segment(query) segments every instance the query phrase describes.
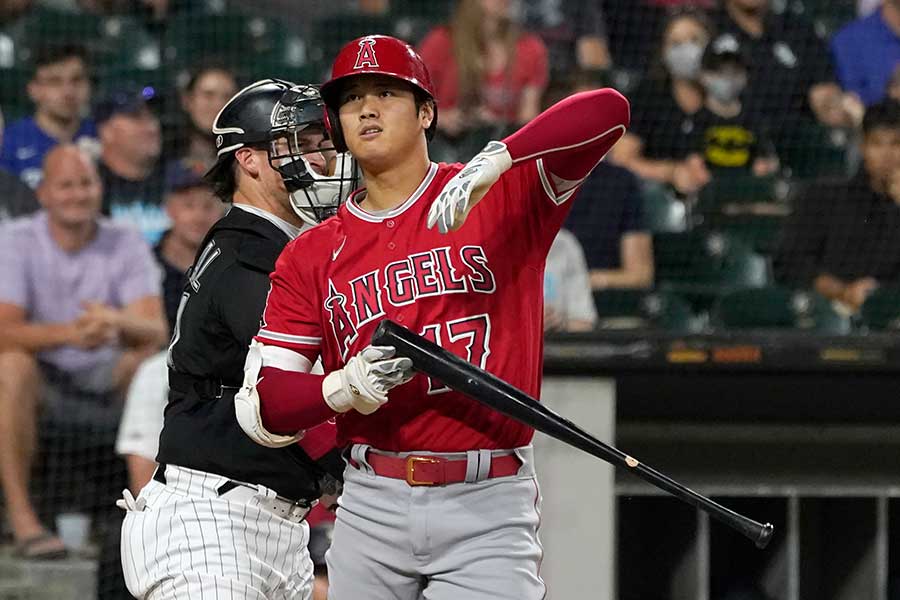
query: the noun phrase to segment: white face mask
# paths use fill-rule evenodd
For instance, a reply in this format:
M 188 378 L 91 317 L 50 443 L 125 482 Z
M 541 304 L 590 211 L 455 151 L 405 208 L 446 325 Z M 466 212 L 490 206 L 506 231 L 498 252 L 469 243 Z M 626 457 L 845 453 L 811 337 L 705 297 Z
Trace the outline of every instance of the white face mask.
M 673 45 L 666 50 L 663 57 L 664 64 L 671 75 L 676 78 L 693 79 L 697 76 L 700 70 L 701 60 L 704 49 L 702 45 L 695 42 L 682 42 Z
M 708 75 L 703 78 L 703 85 L 706 91 L 711 97 L 724 104 L 730 103 L 738 99 L 745 86 L 745 78 L 725 75 Z
M 291 207 L 304 222 L 310 225 L 315 225 L 328 216 L 332 215 L 337 209 L 361 183 L 358 179 L 357 166 L 349 153 L 341 153 L 335 157 L 335 173 L 331 175 L 320 175 L 306 163 L 306 159 L 300 158 L 306 165 L 308 174 L 314 183 L 290 194 Z

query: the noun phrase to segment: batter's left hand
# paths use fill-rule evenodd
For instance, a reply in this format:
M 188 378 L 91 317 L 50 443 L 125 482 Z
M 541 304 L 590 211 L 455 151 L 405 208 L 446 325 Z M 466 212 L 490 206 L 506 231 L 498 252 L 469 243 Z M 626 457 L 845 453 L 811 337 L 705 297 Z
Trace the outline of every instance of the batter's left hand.
M 490 188 L 512 165 L 512 159 L 504 142 L 492 141 L 477 155 L 470 161 L 448 182 L 430 207 L 427 220 L 427 228 L 432 229 L 436 223 L 441 234 L 458 229 L 462 225 L 469 212 L 485 195 Z

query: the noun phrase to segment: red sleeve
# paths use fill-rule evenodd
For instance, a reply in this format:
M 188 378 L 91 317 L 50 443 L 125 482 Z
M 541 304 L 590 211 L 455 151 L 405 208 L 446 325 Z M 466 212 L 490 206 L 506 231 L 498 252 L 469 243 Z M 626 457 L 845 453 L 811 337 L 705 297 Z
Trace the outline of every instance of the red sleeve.
M 270 277 L 271 284 L 259 331 L 254 339 L 265 345 L 280 347 L 302 355 L 312 364 L 320 354 L 322 338 L 319 312 L 311 299 L 315 288 L 309 283 L 309 267 L 317 262 L 309 259 L 311 252 L 307 246 L 308 234 L 304 234 L 286 247 L 276 262 L 276 267 Z M 260 411 L 264 427 L 271 432 L 290 435 L 300 430 L 307 430 L 333 417 L 335 413 L 325 404 L 321 389 L 323 376 L 276 368 L 272 366 L 263 366 L 257 388 L 260 399 Z
M 304 282 L 307 270 L 314 261 L 300 259 L 305 255 L 310 256 L 308 250 L 304 252 L 304 245 L 299 243 L 306 236 L 302 236 L 287 246 L 278 259 L 275 270 L 270 277 L 270 289 L 261 321 L 261 325 L 255 339 L 263 344 L 279 346 L 303 354 L 313 363 L 321 350 L 322 336 L 319 312 L 311 300 L 314 287 Z
M 504 140 L 514 163 L 538 159 L 545 187 L 549 186 L 547 193 L 558 198 L 570 191 L 579 184 L 622 136 L 630 122 L 630 107 L 628 101 L 617 91 L 609 88 L 584 92 L 570 96 L 549 108 L 519 130 Z
M 566 217 L 573 197 L 584 179 L 623 134 L 629 122 L 629 104 L 623 96 L 614 90 L 602 89 L 573 95 L 548 109 L 504 141 L 513 160 L 513 165 L 489 191 L 491 198 L 485 198 L 483 218 L 492 220 L 498 229 L 507 231 L 512 244 L 517 247 L 509 251 L 522 258 L 534 268 L 541 268 L 554 238 Z
M 293 371 L 287 371 L 272 367 L 263 367 L 260 372 L 260 380 L 256 388 L 260 398 L 260 412 L 264 427 L 271 432 L 290 436 L 300 430 L 307 430 L 332 418 L 337 414 L 325 402 L 322 391 L 323 376 Z

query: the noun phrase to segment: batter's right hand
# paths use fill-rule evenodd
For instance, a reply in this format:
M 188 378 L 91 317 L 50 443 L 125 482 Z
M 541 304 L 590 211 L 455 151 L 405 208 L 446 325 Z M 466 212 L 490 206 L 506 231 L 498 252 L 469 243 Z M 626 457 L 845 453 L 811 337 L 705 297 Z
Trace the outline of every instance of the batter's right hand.
M 353 409 L 365 415 L 371 414 L 388 400 L 388 391 L 409 381 L 413 377 L 412 362 L 409 358 L 394 358 L 395 348 L 388 346 L 368 346 L 348 361 L 344 368 L 333 372 L 326 376 L 323 383 L 323 394 L 326 402 L 335 412 L 343 413 Z

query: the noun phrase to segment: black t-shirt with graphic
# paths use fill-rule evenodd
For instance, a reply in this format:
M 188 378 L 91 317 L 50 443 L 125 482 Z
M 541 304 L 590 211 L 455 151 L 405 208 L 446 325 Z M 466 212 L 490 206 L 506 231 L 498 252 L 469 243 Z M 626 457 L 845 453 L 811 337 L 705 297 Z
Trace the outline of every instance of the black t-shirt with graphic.
M 749 173 L 756 158 L 775 156 L 766 123 L 745 109 L 733 117 L 722 117 L 704 107 L 694 117 L 694 130 L 691 143 L 692 149 L 703 157 L 708 167 L 715 172 Z
M 164 184 L 162 163 L 158 164 L 146 178 L 139 180 L 127 179 L 114 172 L 101 161 L 98 168 L 103 186 L 103 196 L 102 213 L 117 221 L 131 224 L 139 229 L 148 243 L 155 245 L 168 228 L 169 221 L 162 205 Z

